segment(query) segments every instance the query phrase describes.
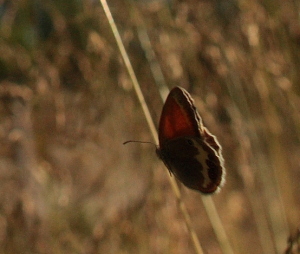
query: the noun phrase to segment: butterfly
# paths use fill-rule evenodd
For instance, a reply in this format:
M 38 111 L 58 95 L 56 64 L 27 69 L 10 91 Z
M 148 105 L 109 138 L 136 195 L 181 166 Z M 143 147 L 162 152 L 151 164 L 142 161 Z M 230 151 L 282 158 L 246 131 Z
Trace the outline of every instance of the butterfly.
M 214 135 L 212 135 L 204 125 L 200 116 L 189 93 L 184 89 L 180 87 L 175 87 L 170 92 L 163 107 L 159 125 L 159 146 L 156 150 L 158 156 L 164 163 L 171 174 L 172 174 L 187 187 L 205 194 L 210 194 L 218 191 L 223 184 L 225 175 L 224 160 L 222 154 L 222 148 Z

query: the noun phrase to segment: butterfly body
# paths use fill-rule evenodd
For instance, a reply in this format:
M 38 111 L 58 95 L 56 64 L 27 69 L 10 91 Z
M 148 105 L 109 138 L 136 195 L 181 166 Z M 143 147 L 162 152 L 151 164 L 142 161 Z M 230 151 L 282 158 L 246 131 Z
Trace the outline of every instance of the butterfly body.
M 159 126 L 159 147 L 157 150 L 157 154 L 163 161 L 171 173 L 186 186 L 190 188 L 201 192 L 207 194 L 217 191 L 223 182 L 225 171 L 223 164 L 223 158 L 221 152 L 221 147 L 216 139 L 203 125 L 202 120 L 194 105 L 193 100 L 185 89 L 178 87 L 174 87 L 170 92 L 164 105 Z

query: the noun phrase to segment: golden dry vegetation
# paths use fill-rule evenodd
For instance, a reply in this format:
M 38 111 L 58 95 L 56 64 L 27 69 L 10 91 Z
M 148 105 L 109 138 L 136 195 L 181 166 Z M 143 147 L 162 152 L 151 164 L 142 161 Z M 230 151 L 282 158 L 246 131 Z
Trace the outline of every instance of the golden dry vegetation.
M 0 231 L 0 253 L 10 254 L 23 253 L 152 253 L 196 253 L 191 236 L 168 179 L 168 171 L 156 156 L 154 146 L 145 144 L 121 144 L 127 140 L 152 141 L 147 123 L 118 49 L 111 28 L 100 3 L 92 0 L 49 1 L 3 0 L 0 4 Z M 299 253 L 300 196 L 300 3 L 295 0 L 276 1 L 262 0 L 153 0 L 145 1 L 109 0 L 108 3 L 156 125 L 163 105 L 157 87 L 181 85 L 191 93 L 207 127 L 216 135 L 222 145 L 227 169 L 226 183 L 221 192 L 212 197 L 230 246 L 226 250 L 218 236 L 223 229 L 213 225 L 218 219 L 206 205 L 207 197 L 181 186 L 182 201 L 186 206 L 204 253 L 253 253 Z

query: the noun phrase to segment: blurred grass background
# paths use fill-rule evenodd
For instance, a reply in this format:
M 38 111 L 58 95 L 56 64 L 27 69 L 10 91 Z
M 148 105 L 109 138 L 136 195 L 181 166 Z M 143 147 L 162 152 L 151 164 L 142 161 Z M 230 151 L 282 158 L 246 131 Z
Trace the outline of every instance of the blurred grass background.
M 91 0 L 49 1 L 20 0 L 16 1 L 2 0 L 0 4 L 0 239 L 0 253 L 195 253 L 192 243 L 168 180 L 168 171 L 157 158 L 153 146 L 140 144 L 122 145 L 124 141 L 131 139 L 152 141 L 149 130 L 125 69 L 107 20 L 98 1 Z M 155 83 L 167 83 L 169 87 L 180 85 L 191 93 L 207 127 L 216 135 L 223 147 L 227 171 L 226 184 L 220 193 L 212 197 L 235 253 L 284 253 L 288 246 L 287 238 L 295 235 L 300 223 L 300 114 L 300 2 L 292 0 L 279 1 L 259 0 L 248 1 L 240 0 L 141 0 L 137 1 L 109 0 L 108 2 L 154 119 L 157 124 L 162 106 Z M 222 253 L 199 194 L 182 187 L 183 198 L 205 253 Z M 294 244 L 286 253 L 300 253 L 296 234 Z

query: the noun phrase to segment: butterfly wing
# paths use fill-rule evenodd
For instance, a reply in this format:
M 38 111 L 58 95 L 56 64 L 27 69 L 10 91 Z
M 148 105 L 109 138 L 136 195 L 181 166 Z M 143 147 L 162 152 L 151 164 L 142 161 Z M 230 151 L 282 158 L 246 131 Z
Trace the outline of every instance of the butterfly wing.
M 214 136 L 202 125 L 202 120 L 195 107 L 193 101 L 188 92 L 181 88 L 175 87 L 168 96 L 163 108 L 159 126 L 159 140 L 160 146 L 157 150 L 159 157 L 163 160 L 167 167 L 183 184 L 192 189 L 198 190 L 203 193 L 213 193 L 223 184 L 224 174 L 223 158 L 221 152 L 221 147 Z
M 167 98 L 163 108 L 159 125 L 159 140 L 160 146 L 166 141 L 177 137 L 184 136 L 193 136 L 201 138 L 200 130 L 204 129 L 203 128 L 202 121 L 193 104 L 193 100 L 187 92 L 183 89 L 179 87 L 176 87 L 172 89 Z
M 220 158 L 215 150 L 209 145 L 207 143 L 196 137 L 180 137 L 166 142 L 159 152 L 162 159 L 170 171 L 186 186 L 190 188 L 207 194 L 215 192 L 222 184 L 224 174 L 223 173 L 223 162 Z

